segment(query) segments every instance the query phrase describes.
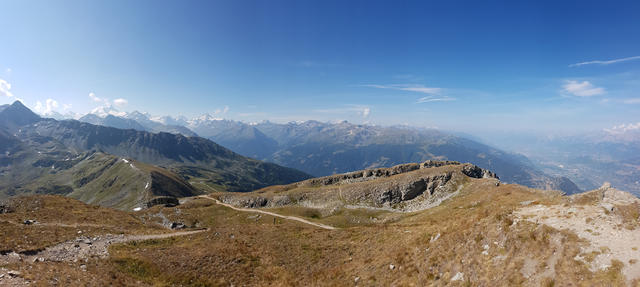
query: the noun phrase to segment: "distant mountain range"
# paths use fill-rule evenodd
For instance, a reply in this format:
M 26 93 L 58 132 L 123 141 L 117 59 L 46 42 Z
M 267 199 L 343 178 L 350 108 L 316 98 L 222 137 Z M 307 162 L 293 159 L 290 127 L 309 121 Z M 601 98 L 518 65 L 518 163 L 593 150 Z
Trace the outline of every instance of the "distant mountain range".
M 471 163 L 496 172 L 503 181 L 537 188 L 561 190 L 570 194 L 582 191 L 570 180 L 561 176 L 549 176 L 539 169 L 523 155 L 509 153 L 467 138 L 432 129 L 423 129 L 404 127 L 384 127 L 369 125 L 357 125 L 346 122 L 334 123 L 324 123 L 315 121 L 295 122 L 280 124 L 266 121 L 254 124 L 222 119 L 207 115 L 192 119 L 167 117 L 155 118 L 148 114 L 137 112 L 127 113 L 111 110 L 87 115 L 79 120 L 119 128 L 127 128 L 150 131 L 166 131 L 191 136 L 195 134 L 211 140 L 240 154 L 250 157 L 271 162 L 303 171 L 314 176 L 324 176 L 369 168 L 386 167 L 409 162 L 421 162 L 427 160 L 451 160 Z M 175 127 L 170 131 L 167 127 Z M 180 131 L 176 127 L 183 127 Z
M 126 117 L 121 117 L 108 114 L 102 117 L 95 114 L 88 114 L 80 118 L 79 121 L 90 123 L 95 125 L 99 125 L 118 128 L 121 129 L 133 129 L 143 131 L 147 131 L 156 133 L 161 132 L 165 132 L 175 134 L 179 134 L 191 137 L 198 135 L 184 126 L 174 125 L 168 125 L 155 121 L 150 120 L 147 115 L 138 112 L 134 112 L 126 115 Z
M 251 191 L 265 186 L 288 183 L 309 178 L 305 173 L 271 163 L 266 163 L 239 155 L 207 139 L 163 132 L 157 133 L 101 126 L 72 120 L 59 121 L 52 119 L 43 119 L 17 101 L 11 105 L 0 106 L 0 198 L 18 194 L 45 193 L 64 194 L 87 202 L 122 208 L 130 208 L 158 196 L 182 197 L 209 191 Z M 126 122 L 121 118 L 107 116 L 109 124 Z M 139 128 L 143 125 L 132 125 Z
M 507 134 L 502 137 L 493 137 L 495 143 L 505 148 L 526 154 L 538 168 L 551 175 L 571 178 L 581 189 L 588 190 L 594 189 L 600 186 L 605 182 L 609 182 L 616 187 L 640 196 L 640 125 L 623 128 L 573 135 L 551 136 L 537 136 L 517 134 Z

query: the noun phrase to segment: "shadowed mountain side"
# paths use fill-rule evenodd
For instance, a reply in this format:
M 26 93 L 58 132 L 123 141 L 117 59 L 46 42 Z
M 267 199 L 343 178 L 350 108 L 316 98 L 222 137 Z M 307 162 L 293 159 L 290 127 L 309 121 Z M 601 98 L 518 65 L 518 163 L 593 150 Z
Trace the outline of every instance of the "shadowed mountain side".
M 12 105 L 3 105 L 0 109 L 0 127 L 4 127 L 8 130 L 11 131 L 15 129 L 20 126 L 29 124 L 34 123 L 42 119 L 39 116 L 26 107 L 19 101 L 15 101 Z
M 282 167 L 272 163 L 266 163 L 239 155 L 207 139 L 196 137 L 189 137 L 166 133 L 153 133 L 131 130 L 124 130 L 73 121 L 44 120 L 22 130 L 21 137 L 28 137 L 42 136 L 55 139 L 69 148 L 81 150 L 98 149 L 114 155 L 131 158 L 143 162 L 167 167 L 188 178 L 192 177 L 211 183 L 214 190 L 239 191 L 249 191 L 269 185 L 289 183 L 310 177 L 304 173 L 291 168 Z

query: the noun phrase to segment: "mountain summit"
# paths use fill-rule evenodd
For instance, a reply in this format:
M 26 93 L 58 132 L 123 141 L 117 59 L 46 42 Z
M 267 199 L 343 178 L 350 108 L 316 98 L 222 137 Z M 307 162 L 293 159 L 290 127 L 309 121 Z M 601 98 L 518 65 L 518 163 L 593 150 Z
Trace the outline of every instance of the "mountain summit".
M 34 113 L 19 101 L 16 101 L 10 105 L 0 106 L 0 127 L 4 127 L 10 130 L 12 130 L 20 126 L 34 123 L 40 120 L 42 118 Z

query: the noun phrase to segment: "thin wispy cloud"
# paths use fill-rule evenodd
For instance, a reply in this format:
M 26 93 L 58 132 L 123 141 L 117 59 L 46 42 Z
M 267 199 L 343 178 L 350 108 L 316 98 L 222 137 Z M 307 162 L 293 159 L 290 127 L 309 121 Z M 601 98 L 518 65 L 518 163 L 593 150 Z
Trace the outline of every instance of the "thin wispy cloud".
M 127 100 L 122 98 L 118 98 L 113 101 L 114 105 L 118 107 L 123 107 L 127 105 L 128 103 L 128 101 Z
M 433 94 L 437 95 L 441 93 L 443 89 L 435 87 L 427 87 L 423 85 L 400 84 L 387 85 L 371 84 L 361 86 L 365 87 L 375 88 L 382 89 L 390 89 L 395 90 L 415 92 L 427 94 Z
M 313 112 L 327 114 L 354 114 L 363 118 L 368 118 L 371 113 L 371 109 L 369 106 L 353 105 L 348 105 L 348 106 L 340 108 L 323 109 L 319 109 L 313 110 Z
M 214 114 L 219 115 L 224 115 L 228 113 L 230 109 L 229 106 L 224 106 L 224 108 L 220 109 L 216 109 L 214 112 Z
M 640 60 L 640 56 L 631 56 L 633 57 L 628 57 L 624 58 L 609 60 L 598 60 L 582 62 L 569 65 L 569 67 L 577 67 L 587 65 L 597 64 L 598 65 L 608 65 L 623 62 L 631 61 L 636 60 Z
M 103 100 L 95 95 L 95 93 L 91 92 L 89 94 L 89 98 L 90 98 L 95 102 L 102 102 Z
M 623 103 L 628 104 L 640 104 L 640 98 L 631 98 L 623 100 Z
M 454 101 L 457 99 L 455 98 L 454 98 L 446 96 L 442 97 L 432 96 L 427 96 L 425 97 L 419 98 L 416 102 L 416 103 L 420 103 L 439 102 Z
M 581 82 L 573 80 L 568 80 L 563 87 L 564 91 L 572 95 L 580 97 L 588 97 L 600 95 L 607 93 L 604 88 L 595 86 L 588 81 L 583 81 Z

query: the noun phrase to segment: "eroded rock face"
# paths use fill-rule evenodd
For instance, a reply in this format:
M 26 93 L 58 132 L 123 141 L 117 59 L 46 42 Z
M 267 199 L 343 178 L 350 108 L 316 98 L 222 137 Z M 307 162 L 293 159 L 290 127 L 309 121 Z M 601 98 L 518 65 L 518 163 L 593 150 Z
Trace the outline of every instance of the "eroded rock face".
M 473 178 L 494 178 L 499 179 L 497 175 L 494 173 L 490 171 L 471 164 L 465 164 L 463 168 L 462 167 L 462 172 L 466 175 Z
M 371 180 L 377 178 L 388 177 L 421 169 L 428 168 L 439 167 L 449 165 L 461 165 L 461 163 L 454 161 L 437 161 L 429 160 L 422 163 L 414 163 L 402 164 L 387 168 L 382 168 L 370 169 L 335 175 L 311 179 L 300 183 L 300 185 L 321 186 L 331 185 L 341 183 L 351 183 Z M 476 169 L 470 169 L 468 173 L 478 172 L 482 175 L 486 174 L 488 177 L 497 178 L 494 174 L 490 172 L 473 165 L 470 165 Z M 469 177 L 483 178 L 481 177 L 473 176 L 468 174 Z
M 410 182 L 402 182 L 392 186 L 390 188 L 386 187 L 381 187 L 382 190 L 377 190 L 374 192 L 379 194 L 376 199 L 376 203 L 381 205 L 388 204 L 395 204 L 403 201 L 407 201 L 415 198 L 418 196 L 428 192 L 429 195 L 433 195 L 438 188 L 442 188 L 452 179 L 452 172 L 444 173 L 444 174 L 421 178 Z
M 246 194 L 227 194 L 220 197 L 221 201 L 236 206 L 248 208 L 271 208 L 294 204 L 309 207 L 323 207 L 345 205 L 356 207 L 370 207 L 406 211 L 420 210 L 439 203 L 447 198 L 454 196 L 466 178 L 498 178 L 495 174 L 471 164 L 463 164 L 451 161 L 428 161 L 421 163 L 415 163 L 399 165 L 389 168 L 372 169 L 325 177 L 313 179 L 280 187 L 279 191 L 274 194 L 269 192 L 262 191 Z M 456 166 L 452 168 L 442 168 L 445 166 Z M 300 190 L 297 192 L 286 192 L 290 190 Z

